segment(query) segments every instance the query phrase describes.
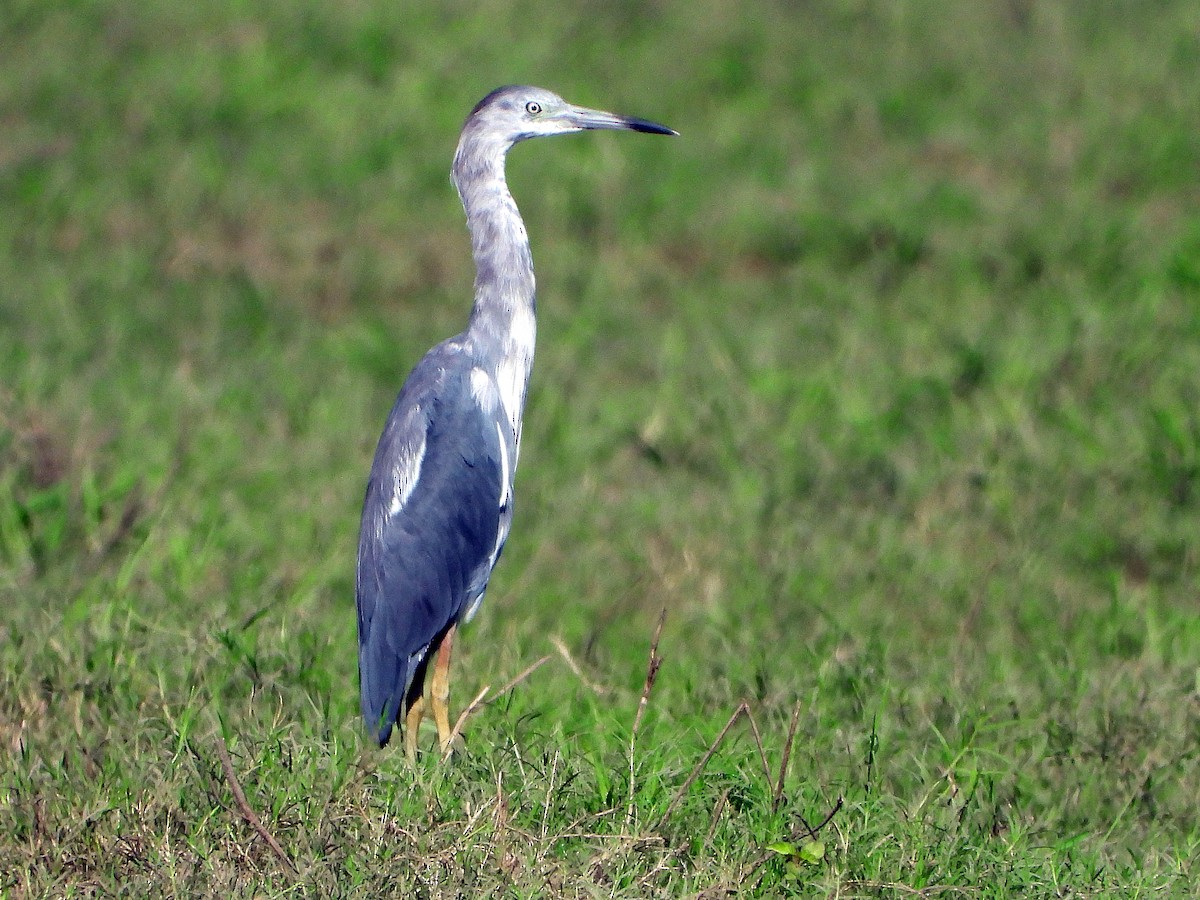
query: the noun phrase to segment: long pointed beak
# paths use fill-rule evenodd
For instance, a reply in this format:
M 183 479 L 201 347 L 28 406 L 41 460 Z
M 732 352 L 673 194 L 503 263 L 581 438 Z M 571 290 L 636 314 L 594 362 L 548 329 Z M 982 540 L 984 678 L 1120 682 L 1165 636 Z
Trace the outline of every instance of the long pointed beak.
M 666 126 L 640 118 L 617 115 L 612 113 L 582 107 L 572 106 L 560 114 L 560 118 L 574 126 L 586 130 L 606 129 L 621 130 L 631 130 L 644 133 L 678 136 L 678 132 Z

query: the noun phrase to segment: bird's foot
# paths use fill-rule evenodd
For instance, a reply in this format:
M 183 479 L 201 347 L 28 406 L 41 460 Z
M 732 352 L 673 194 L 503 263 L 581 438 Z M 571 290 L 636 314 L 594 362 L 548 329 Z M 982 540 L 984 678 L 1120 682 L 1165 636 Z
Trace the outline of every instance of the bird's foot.
M 405 717 L 404 740 L 406 758 L 410 764 L 415 764 L 420 724 L 424 716 L 425 700 L 420 695 L 409 709 Z

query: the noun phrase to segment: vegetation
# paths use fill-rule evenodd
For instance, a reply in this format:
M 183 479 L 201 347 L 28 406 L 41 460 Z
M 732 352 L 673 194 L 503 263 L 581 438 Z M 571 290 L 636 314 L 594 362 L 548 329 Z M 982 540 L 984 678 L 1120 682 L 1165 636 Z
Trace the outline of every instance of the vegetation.
M 0 744 L 0 893 L 12 896 L 936 896 L 1187 896 L 1200 877 L 1200 110 L 1195 2 L 965 3 L 948 0 L 604 4 L 315 2 L 8 0 L 0 8 Z M 383 420 L 408 368 L 428 346 L 463 327 L 473 275 L 461 212 L 446 177 L 459 123 L 487 89 L 516 80 L 542 84 L 577 102 L 665 121 L 683 134 L 673 141 L 603 133 L 523 145 L 510 158 L 510 181 L 530 228 L 540 283 L 540 345 L 526 417 L 514 530 L 482 611 L 456 647 L 455 706 L 548 661 L 467 720 L 465 745 L 449 762 L 373 748 L 358 724 L 353 564 L 364 477 Z M 665 607 L 656 678 L 649 649 Z

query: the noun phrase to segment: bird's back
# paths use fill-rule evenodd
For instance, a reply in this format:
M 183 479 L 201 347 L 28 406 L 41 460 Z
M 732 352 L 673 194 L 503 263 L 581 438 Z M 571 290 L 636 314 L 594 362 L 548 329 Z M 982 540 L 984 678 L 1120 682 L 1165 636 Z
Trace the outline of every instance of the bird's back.
M 385 744 L 412 680 L 431 643 L 479 602 L 507 532 L 508 461 L 511 449 L 499 403 L 491 402 L 494 383 L 455 339 L 433 348 L 412 372 L 398 396 L 379 443 L 366 492 L 360 536 L 357 582 L 362 710 L 367 722 L 378 726 L 378 741 Z

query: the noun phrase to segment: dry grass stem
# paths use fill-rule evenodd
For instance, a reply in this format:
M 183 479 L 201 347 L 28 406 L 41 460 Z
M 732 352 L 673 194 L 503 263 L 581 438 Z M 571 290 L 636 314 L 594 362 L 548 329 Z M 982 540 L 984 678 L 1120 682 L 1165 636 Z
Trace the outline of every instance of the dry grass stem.
M 662 630 L 665 622 L 666 608 L 662 608 L 652 639 L 644 684 L 631 731 L 629 753 L 629 796 L 627 810 L 627 821 L 633 821 L 636 789 L 635 758 L 635 750 L 637 737 L 641 722 L 663 660 L 658 651 Z
M 611 693 L 611 689 L 588 679 L 572 656 L 563 640 L 557 636 L 552 636 L 549 640 L 562 657 L 567 666 L 588 689 L 601 696 Z
M 770 766 L 767 757 L 759 728 L 751 710 L 748 704 L 744 702 L 746 706 L 746 716 L 749 722 L 761 763 L 763 767 L 765 780 L 768 787 L 771 785 L 771 775 Z
M 489 697 L 490 685 L 485 686 L 462 712 L 454 724 L 446 747 L 443 751 L 443 762 L 451 756 L 454 740 L 460 736 L 467 721 L 478 709 L 495 701 L 509 692 L 531 675 L 552 657 L 548 655 L 541 658 L 529 666 Z
M 784 788 L 787 770 L 800 716 L 802 702 L 799 697 L 794 706 L 784 747 L 781 760 L 779 774 L 772 800 L 772 813 L 777 812 L 780 804 Z
M 459 737 L 468 718 L 484 704 L 486 696 L 490 690 L 490 685 L 485 685 L 471 702 L 462 711 L 451 730 L 449 737 L 443 750 L 442 760 L 446 762 L 452 754 L 454 741 Z
M 809 825 L 804 818 L 800 816 L 801 829 L 792 832 L 786 840 L 793 843 L 801 837 L 801 832 L 807 834 L 808 838 L 815 840 L 817 836 L 833 819 L 836 814 L 842 807 L 844 803 L 844 798 L 839 796 L 836 802 L 825 817 L 815 828 Z M 777 855 L 772 851 L 765 851 L 757 857 L 745 869 L 739 881 L 745 882 L 749 878 L 770 859 Z
M 658 649 L 667 609 L 663 607 L 652 640 L 645 680 L 631 734 L 631 751 L 652 690 L 657 677 L 658 672 L 663 660 L 658 653 Z
M 223 738 L 215 747 L 226 778 L 242 816 L 258 834 L 276 855 L 292 875 L 298 874 L 296 867 L 282 847 L 262 823 L 250 805 L 236 776 L 227 746 Z
M 505 695 L 529 677 L 538 669 L 550 660 L 551 656 L 547 655 L 537 660 L 508 682 L 502 687 L 492 696 L 485 701 L 488 705 L 501 697 Z
M 749 707 L 747 702 L 743 700 L 738 705 L 715 739 L 679 789 L 658 822 L 656 828 L 661 827 L 669 818 L 690 787 L 703 771 L 730 730 L 740 717 L 749 713 Z

